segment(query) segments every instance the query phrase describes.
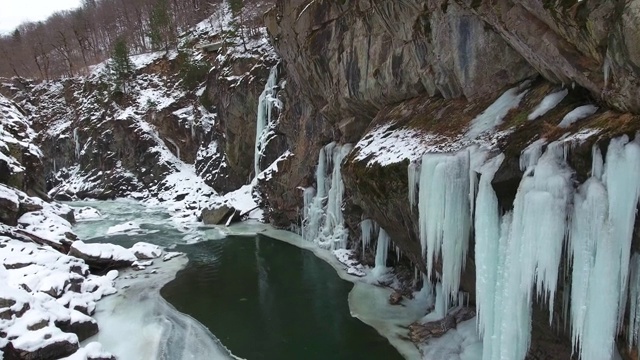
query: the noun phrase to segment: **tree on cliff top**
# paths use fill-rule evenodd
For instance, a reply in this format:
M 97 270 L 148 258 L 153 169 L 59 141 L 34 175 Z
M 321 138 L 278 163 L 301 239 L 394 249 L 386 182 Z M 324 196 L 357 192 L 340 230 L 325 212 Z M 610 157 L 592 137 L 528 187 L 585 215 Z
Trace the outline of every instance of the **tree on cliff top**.
M 124 38 L 120 37 L 115 42 L 111 60 L 109 63 L 110 71 L 113 75 L 116 85 L 120 86 L 122 87 L 122 91 L 126 93 L 126 87 L 132 71 L 132 65 L 129 56 L 128 44 Z
M 173 33 L 172 25 L 169 8 L 169 4 L 167 0 L 158 0 L 153 7 L 149 20 L 149 37 L 153 46 L 157 48 L 162 48 L 166 51 L 168 51 L 169 44 Z

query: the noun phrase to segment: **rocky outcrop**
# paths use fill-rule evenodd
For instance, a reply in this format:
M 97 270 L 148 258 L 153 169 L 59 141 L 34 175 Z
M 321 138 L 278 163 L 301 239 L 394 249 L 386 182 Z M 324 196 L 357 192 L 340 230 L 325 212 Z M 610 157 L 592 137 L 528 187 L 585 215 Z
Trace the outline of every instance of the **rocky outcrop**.
M 543 1 L 509 0 L 496 4 L 486 1 L 456 0 L 456 2 L 489 24 L 523 57 L 541 74 L 550 81 L 568 84 L 575 83 L 589 90 L 594 97 L 621 111 L 640 112 L 640 102 L 637 95 L 640 90 L 640 53 L 637 45 L 640 41 L 640 35 L 637 30 L 640 23 L 640 4 L 636 1 L 609 0 L 596 2 L 552 0 Z
M 206 180 L 209 185 L 221 192 L 231 192 L 249 181 L 254 174 L 253 169 L 257 112 L 259 97 L 263 90 L 271 67 L 277 63 L 275 57 L 269 55 L 262 57 L 248 57 L 229 60 L 229 67 L 221 66 L 215 68 L 208 78 L 207 97 L 215 109 L 219 109 L 215 127 L 216 153 L 201 157 L 196 164 L 198 171 Z
M 455 4 L 442 1 L 398 1 L 358 2 L 280 1 L 268 16 L 268 27 L 280 55 L 285 61 L 288 76 L 297 84 L 303 85 L 300 90 L 329 121 L 364 129 L 381 107 L 423 94 L 448 98 L 464 96 L 470 99 L 492 93 L 506 84 L 514 83 L 532 74 L 532 69 L 494 32 L 485 28 L 483 22 L 467 10 Z M 360 135 L 356 130 L 345 142 L 353 142 Z
M 42 196 L 46 198 L 43 173 L 42 154 L 35 142 L 36 135 L 24 111 L 14 102 L 3 96 L 0 91 L 0 122 L 1 126 L 0 131 L 0 183 L 6 184 L 26 192 L 32 196 Z

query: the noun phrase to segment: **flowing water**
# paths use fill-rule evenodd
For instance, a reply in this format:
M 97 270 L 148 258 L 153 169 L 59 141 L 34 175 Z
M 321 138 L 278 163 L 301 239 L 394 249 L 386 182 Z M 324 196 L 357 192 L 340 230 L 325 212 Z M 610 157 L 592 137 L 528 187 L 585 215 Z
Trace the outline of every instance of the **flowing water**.
M 149 210 L 135 202 L 109 202 L 71 203 L 72 206 L 91 206 L 99 209 L 104 215 L 100 220 L 79 222 L 75 229 L 80 238 L 98 242 L 110 242 L 128 247 L 139 241 L 154 243 L 188 254 L 189 264 L 177 274 L 177 278 L 164 286 L 160 294 L 178 310 L 196 319 L 212 332 L 235 356 L 248 359 L 402 359 L 398 352 L 372 328 L 351 316 L 348 303 L 348 295 L 353 285 L 340 279 L 333 268 L 311 252 L 280 241 L 258 236 L 239 237 L 225 236 L 209 229 L 196 236 L 178 231 L 165 213 L 159 210 Z M 127 234 L 106 235 L 110 228 L 131 221 L 139 228 Z M 209 359 L 208 355 L 203 353 L 201 359 Z M 194 239 L 207 240 L 193 243 Z

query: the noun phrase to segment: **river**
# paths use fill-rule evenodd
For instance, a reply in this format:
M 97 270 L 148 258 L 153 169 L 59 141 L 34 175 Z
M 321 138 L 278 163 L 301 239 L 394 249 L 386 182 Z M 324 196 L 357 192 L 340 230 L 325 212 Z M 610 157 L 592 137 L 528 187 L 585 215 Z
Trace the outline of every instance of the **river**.
M 139 241 L 152 243 L 185 253 L 190 261 L 161 291 L 161 296 L 176 309 L 199 322 L 236 356 L 249 359 L 403 359 L 383 336 L 351 315 L 348 300 L 353 284 L 341 279 L 333 268 L 311 252 L 286 243 L 261 236 L 228 236 L 214 229 L 181 231 L 162 208 L 152 209 L 132 201 L 109 201 L 105 202 L 76 202 L 68 205 L 94 207 L 102 213 L 101 219 L 79 222 L 74 229 L 80 238 L 92 242 L 108 242 L 128 247 Z M 127 358 L 138 359 L 135 347 L 121 353 Z M 114 227 L 130 222 L 125 233 L 113 233 Z M 212 359 L 211 354 L 192 351 L 197 359 Z M 109 351 L 108 340 L 104 347 Z M 173 334 L 174 340 L 181 334 Z

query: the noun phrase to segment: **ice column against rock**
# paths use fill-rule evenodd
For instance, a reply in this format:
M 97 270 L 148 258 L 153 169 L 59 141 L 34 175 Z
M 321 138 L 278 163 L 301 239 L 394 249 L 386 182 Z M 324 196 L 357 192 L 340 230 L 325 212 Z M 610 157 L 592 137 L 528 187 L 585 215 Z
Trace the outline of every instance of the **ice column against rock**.
M 363 257 L 365 254 L 365 252 L 371 242 L 372 238 L 376 234 L 377 224 L 373 220 L 369 219 L 363 219 L 360 224 L 361 229 L 362 247 Z
M 390 242 L 390 237 L 384 229 L 380 228 L 377 243 L 376 253 L 375 260 L 375 266 L 372 272 L 374 277 L 378 278 L 385 274 L 388 270 L 386 266 L 388 254 L 388 250 Z
M 478 320 L 479 331 L 483 336 L 483 360 L 512 359 L 524 359 L 529 348 L 533 295 L 553 309 L 558 279 L 560 261 L 567 229 L 569 205 L 572 198 L 572 172 L 566 164 L 564 145 L 557 143 L 549 144 L 543 154 L 540 144 L 534 143 L 532 148 L 524 152 L 520 163 L 527 168 L 517 191 L 513 211 L 508 213 L 500 220 L 497 198 L 491 184 L 495 172 L 500 168 L 501 157 L 490 160 L 481 170 L 482 176 L 480 180 L 475 216 L 476 252 Z
M 78 129 L 76 126 L 73 131 L 73 135 L 75 146 L 75 155 L 77 161 L 79 159 L 81 150 L 80 145 L 80 141 L 78 133 Z
M 470 152 L 466 150 L 456 154 L 425 154 L 422 158 L 419 181 L 418 202 L 420 238 L 423 253 L 426 258 L 428 278 L 431 278 L 435 262 L 441 257 L 442 261 L 442 287 L 445 295 L 444 305 L 447 310 L 451 299 L 457 299 L 461 272 L 464 266 L 469 243 L 469 236 L 471 225 L 471 206 L 469 201 L 470 187 Z
M 640 188 L 640 145 L 637 140 L 630 143 L 627 136 L 611 139 L 604 162 L 597 147 L 593 152 L 592 176 L 579 189 L 574 201 L 574 211 L 569 238 L 573 267 L 571 297 L 571 326 L 573 342 L 583 360 L 610 359 L 614 353 L 615 337 L 622 325 L 626 306 L 627 292 L 630 298 L 630 315 L 628 333 L 630 344 L 637 343 L 638 323 L 638 286 L 637 259 L 635 255 L 630 264 L 632 238 Z
M 255 177 L 260 173 L 260 160 L 263 155 L 264 150 L 271 134 L 272 127 L 276 124 L 273 123 L 278 119 L 273 119 L 273 112 L 274 108 L 282 108 L 282 103 L 277 99 L 278 83 L 278 74 L 277 65 L 272 68 L 264 89 L 259 98 L 256 132 L 255 150 L 254 155 L 254 165 Z
M 631 245 L 638 201 L 640 194 L 640 148 L 640 138 L 630 143 L 627 135 L 611 140 L 606 156 L 604 167 L 603 181 L 608 191 L 609 207 L 609 219 L 613 240 L 620 252 L 620 275 L 619 279 L 620 301 L 618 319 L 618 327 L 621 327 L 626 305 L 626 292 L 628 281 L 629 264 L 631 253 Z
M 566 163 L 566 144 L 552 143 L 545 147 L 541 142 L 536 142 L 523 151 L 520 161 L 525 172 L 517 192 L 513 209 L 500 219 L 497 198 L 491 185 L 492 178 L 499 167 L 500 157 L 491 160 L 483 166 L 476 203 L 475 221 L 478 327 L 483 337 L 483 360 L 524 359 L 530 344 L 531 319 L 534 296 L 549 308 L 551 323 L 564 241 L 568 238 L 568 254 L 571 266 L 571 289 L 566 301 L 574 348 L 582 360 L 611 359 L 614 354 L 615 339 L 623 323 L 622 318 L 625 313 L 627 294 L 630 300 L 627 334 L 630 344 L 637 344 L 640 316 L 640 262 L 636 254 L 631 261 L 631 244 L 640 190 L 640 143 L 624 136 L 610 141 L 605 162 L 598 148 L 594 147 L 591 177 L 574 192 L 572 182 L 572 172 Z
M 312 241 L 325 248 L 334 250 L 346 247 L 347 243 L 348 231 L 345 227 L 342 209 L 344 190 L 344 185 L 341 172 L 341 163 L 353 148 L 351 144 L 342 145 L 332 142 L 321 149 L 316 172 L 316 192 L 313 198 L 305 198 L 305 211 L 307 215 L 303 224 L 303 237 L 308 241 Z
M 481 175 L 476 202 L 475 231 L 476 284 L 476 303 L 479 334 L 488 333 L 493 335 L 494 302 L 499 296 L 496 289 L 499 267 L 501 263 L 499 247 L 501 220 L 499 210 L 498 199 L 492 187 L 492 181 L 504 158 L 502 154 L 487 162 L 480 170 Z M 486 344 L 484 348 L 490 348 L 490 344 Z

